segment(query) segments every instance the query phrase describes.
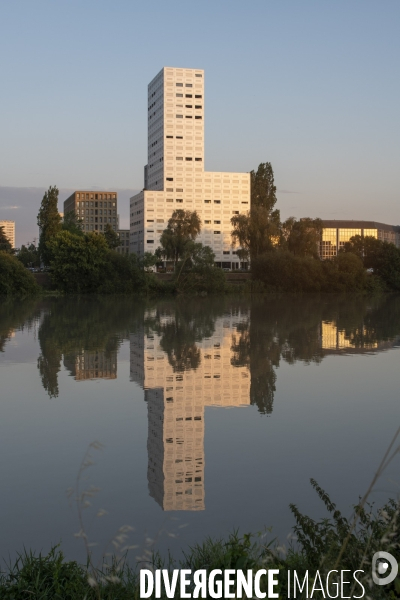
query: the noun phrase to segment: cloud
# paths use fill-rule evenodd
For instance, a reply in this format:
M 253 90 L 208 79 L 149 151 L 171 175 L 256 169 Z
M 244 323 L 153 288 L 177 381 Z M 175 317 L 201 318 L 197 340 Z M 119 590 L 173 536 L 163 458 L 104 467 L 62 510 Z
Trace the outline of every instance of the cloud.
M 0 206 L 0 209 L 7 210 L 16 210 L 22 208 L 19 206 L 15 205 L 11 205 L 7 206 L 3 205 L 4 206 Z

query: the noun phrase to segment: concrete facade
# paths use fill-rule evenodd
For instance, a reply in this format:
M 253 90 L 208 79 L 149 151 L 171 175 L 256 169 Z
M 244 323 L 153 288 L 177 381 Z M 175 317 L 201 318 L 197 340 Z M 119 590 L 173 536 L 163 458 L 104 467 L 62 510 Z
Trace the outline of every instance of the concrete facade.
M 98 232 L 104 231 L 105 225 L 109 223 L 116 232 L 119 228 L 118 201 L 117 192 L 103 191 L 96 191 L 77 190 L 64 201 L 64 212 L 65 216 L 69 212 L 74 211 L 83 222 L 82 227 L 85 232 L 93 231 Z
M 7 220 L 0 220 L 0 228 L 1 226 L 4 228 L 4 232 L 7 238 L 11 244 L 12 248 L 15 248 L 15 221 Z
M 204 70 L 171 68 L 164 67 L 148 85 L 148 163 L 144 169 L 145 189 L 130 199 L 130 251 L 142 254 L 147 251 L 153 252 L 158 247 L 161 234 L 174 210 L 183 209 L 198 212 L 203 227 L 196 240 L 212 248 L 216 256 L 215 261 L 220 266 L 228 268 L 240 268 L 236 252 L 237 248 L 232 247 L 230 220 L 234 214 L 245 213 L 250 209 L 250 173 L 208 172 L 204 171 Z

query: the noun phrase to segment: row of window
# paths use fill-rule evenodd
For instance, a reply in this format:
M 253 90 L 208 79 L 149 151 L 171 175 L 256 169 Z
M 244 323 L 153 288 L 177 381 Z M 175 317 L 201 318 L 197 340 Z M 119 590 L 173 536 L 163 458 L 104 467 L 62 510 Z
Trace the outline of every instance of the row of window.
M 91 225 L 85 224 L 87 225 L 82 225 L 82 229 L 86 230 L 87 231 L 102 231 L 103 229 L 103 227 L 104 226 L 95 224 L 97 225 L 89 224 Z M 116 225 L 113 225 L 112 227 L 116 232 Z
M 202 117 L 202 116 L 197 115 L 196 114 L 194 118 L 198 120 L 203 118 Z M 185 118 L 191 119 L 193 118 L 192 115 L 185 115 Z M 183 118 L 183 115 L 178 115 L 177 113 L 176 118 Z
M 195 94 L 195 98 L 198 99 L 202 99 L 202 95 L 198 94 Z M 185 98 L 191 98 L 194 96 L 191 94 L 185 94 Z M 183 98 L 183 94 L 176 93 L 176 97 Z
M 108 199 L 116 199 L 116 194 L 91 194 L 77 193 L 76 196 L 77 199 L 84 199 L 89 200 L 89 195 L 91 199 L 99 200 Z
M 116 206 L 116 202 L 95 202 L 91 201 L 90 203 L 88 202 L 83 202 L 77 201 L 76 206 L 77 204 L 77 209 L 85 207 L 84 206 L 93 208 L 94 207 L 98 207 L 103 208 L 103 204 L 106 209 L 108 205 L 109 208 Z
M 194 105 L 188 104 L 184 106 L 186 107 L 184 108 L 188 108 L 192 109 Z M 202 105 L 195 105 L 194 108 L 197 109 L 202 109 Z M 183 105 L 179 104 L 176 104 L 176 108 L 183 108 Z
M 90 209 L 90 213 L 89 214 L 89 209 L 86 209 L 86 215 L 92 214 L 99 215 L 103 215 L 103 211 L 102 209 L 96 210 L 98 209 Z M 116 215 L 116 211 L 115 209 L 113 210 L 104 210 L 104 215 Z M 78 209 L 77 213 L 81 215 L 85 215 L 85 210 L 83 209 L 80 210 Z
M 202 158 L 200 157 L 195 157 L 195 161 L 200 162 L 202 161 Z M 194 159 L 191 157 L 185 157 L 185 160 L 187 161 L 191 161 Z M 183 160 L 183 157 L 176 157 L 176 160 Z
M 90 222 L 103 223 L 103 217 L 90 217 Z M 116 222 L 116 218 L 115 217 L 113 218 L 109 217 L 107 222 L 107 217 L 104 217 L 104 223 L 114 223 Z M 84 221 L 89 222 L 89 217 L 86 217 Z

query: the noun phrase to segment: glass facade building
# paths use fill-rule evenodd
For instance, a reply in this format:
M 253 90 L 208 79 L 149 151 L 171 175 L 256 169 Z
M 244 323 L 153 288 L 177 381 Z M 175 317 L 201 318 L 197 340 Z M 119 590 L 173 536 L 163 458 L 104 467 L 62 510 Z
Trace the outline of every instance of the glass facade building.
M 345 243 L 351 239 L 351 237 L 358 235 L 366 237 L 371 236 L 382 241 L 393 243 L 396 247 L 400 248 L 400 226 L 394 226 L 376 222 L 366 221 L 340 220 L 322 220 L 323 227 L 319 250 L 320 258 L 324 260 L 329 259 L 337 255 L 338 251 L 344 247 Z

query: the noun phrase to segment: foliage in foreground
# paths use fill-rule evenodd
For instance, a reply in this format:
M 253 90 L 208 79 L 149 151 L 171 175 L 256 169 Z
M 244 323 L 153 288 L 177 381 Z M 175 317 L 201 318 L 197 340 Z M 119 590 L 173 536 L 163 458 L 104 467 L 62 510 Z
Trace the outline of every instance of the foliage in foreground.
M 361 502 L 355 508 L 354 517 L 350 520 L 344 517 L 326 493 L 315 481 L 310 481 L 328 511 L 329 517 L 316 521 L 301 513 L 295 505 L 290 506 L 296 520 L 294 531 L 297 537 L 297 545 L 285 552 L 280 548 L 272 548 L 272 542 L 266 543 L 263 535 L 246 534 L 241 538 L 236 531 L 226 540 L 214 540 L 210 539 L 189 549 L 182 560 L 176 562 L 170 557 L 166 565 L 158 555 L 154 555 L 151 564 L 141 564 L 146 567 L 165 568 L 205 569 L 209 572 L 214 569 L 256 570 L 272 568 L 280 570 L 279 583 L 279 599 L 294 597 L 287 587 L 287 570 L 296 571 L 300 581 L 309 570 L 308 595 L 304 592 L 296 598 L 324 598 L 326 594 L 319 591 L 309 595 L 314 583 L 313 578 L 318 570 L 323 582 L 330 570 L 363 570 L 364 574 L 357 574 L 366 591 L 365 596 L 360 596 L 361 588 L 352 591 L 349 585 L 344 592 L 352 598 L 354 592 L 359 597 L 394 600 L 400 597 L 400 578 L 387 586 L 375 586 L 371 580 L 371 558 L 376 551 L 387 550 L 400 561 L 400 517 L 398 504 L 391 499 L 382 509 L 376 511 Z M 49 600 L 101 599 L 139 599 L 138 570 L 130 568 L 126 561 L 115 561 L 101 570 L 92 567 L 89 558 L 86 567 L 73 561 L 65 561 L 62 552 L 56 547 L 46 556 L 24 553 L 0 575 L 0 598 L 7 600 L 23 600 L 28 597 Z M 338 597 L 335 579 L 331 574 L 331 597 Z M 267 591 L 265 583 L 261 580 L 261 591 Z M 164 589 L 161 597 L 166 598 Z
M 6 252 L 0 251 L 0 296 L 20 296 L 33 295 L 38 293 L 39 289 L 33 276 L 16 257 Z

